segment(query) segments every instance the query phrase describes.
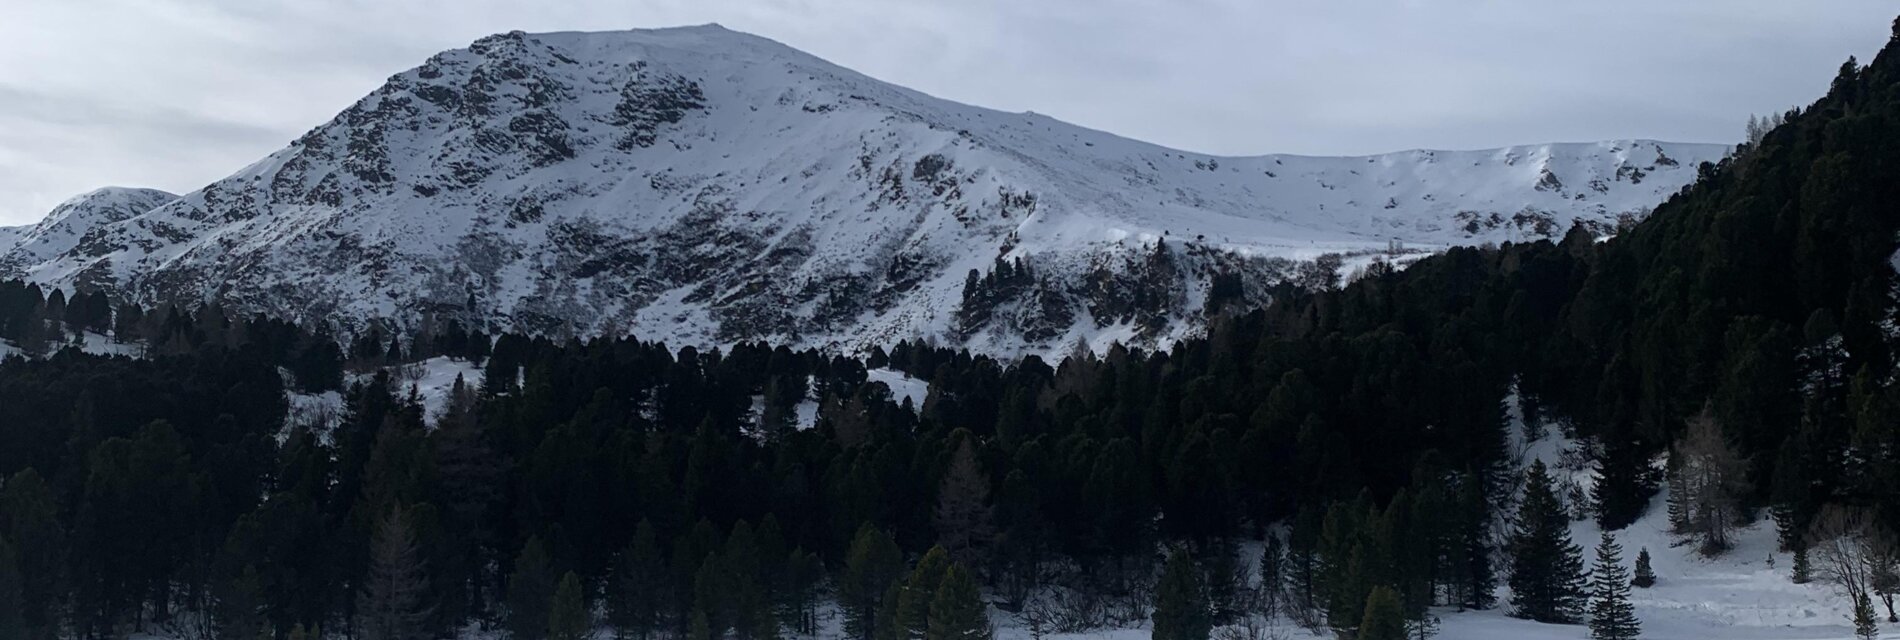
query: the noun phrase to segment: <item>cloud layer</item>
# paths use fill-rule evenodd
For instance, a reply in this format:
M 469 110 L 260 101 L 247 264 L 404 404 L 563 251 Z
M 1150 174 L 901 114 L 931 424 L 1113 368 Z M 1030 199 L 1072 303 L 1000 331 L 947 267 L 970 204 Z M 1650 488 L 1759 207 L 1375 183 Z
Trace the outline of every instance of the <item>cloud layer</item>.
M 1409 148 L 1476 148 L 1524 143 L 1642 137 L 1684 141 L 1734 141 L 1746 117 L 1806 102 L 1819 95 L 1847 55 L 1870 56 L 1888 39 L 1896 9 L 1889 0 L 1713 0 L 1546 2 L 1499 0 L 1357 0 L 1346 2 L 1235 0 L 574 0 L 540 3 L 494 0 L 336 0 L 298 3 L 254 0 L 9 0 L 0 14 L 0 225 L 32 223 L 62 199 L 103 185 L 147 186 L 179 192 L 193 190 L 271 152 L 430 54 L 501 31 L 605 30 L 713 22 L 776 39 L 876 77 L 955 100 L 1008 110 L 1030 110 L 1147 141 L 1210 153 L 1358 154 Z

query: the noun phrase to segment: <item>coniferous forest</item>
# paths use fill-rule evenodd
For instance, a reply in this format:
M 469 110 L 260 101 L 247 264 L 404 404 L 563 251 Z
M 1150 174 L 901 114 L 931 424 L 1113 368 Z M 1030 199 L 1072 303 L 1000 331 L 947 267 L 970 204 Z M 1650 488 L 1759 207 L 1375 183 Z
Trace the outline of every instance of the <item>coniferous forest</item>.
M 1607 242 L 1579 227 L 1561 241 L 1453 249 L 1399 269 L 1377 264 L 1336 289 L 1275 289 L 1266 309 L 1226 309 L 1205 335 L 1157 353 L 1126 349 L 1008 362 L 908 341 L 856 357 L 748 343 L 711 351 L 628 338 L 557 339 L 438 324 L 425 330 L 337 332 L 205 307 L 136 308 L 94 293 L 0 283 L 0 337 L 30 353 L 0 364 L 0 638 L 117 637 L 133 630 L 190 628 L 217 638 L 435 638 L 477 627 L 519 638 L 674 637 L 756 640 L 811 634 L 834 609 L 851 638 L 988 638 L 987 606 L 1019 615 L 1041 633 L 1151 624 L 1156 638 L 1207 638 L 1212 627 L 1264 611 L 1360 639 L 1429 635 L 1433 608 L 1503 608 L 1520 617 L 1565 624 L 1605 619 L 1603 637 L 1633 637 L 1623 559 L 1629 553 L 1606 538 L 1596 548 L 1594 573 L 1567 523 L 1588 516 L 1612 532 L 1657 509 L 1702 554 L 1722 554 L 1734 528 L 1770 518 L 1799 563 L 1790 579 L 1834 579 L 1844 554 L 1900 554 L 1900 382 L 1896 381 L 1895 252 L 1900 240 L 1900 45 L 1864 65 L 1849 60 L 1820 100 L 1789 113 L 1640 222 Z M 1590 495 L 1567 494 L 1542 464 L 1522 465 L 1513 446 L 1549 425 L 1582 443 L 1598 480 Z M 402 365 L 445 356 L 478 364 L 485 376 L 459 382 L 433 418 L 399 374 Z M 930 382 L 928 398 L 913 406 L 866 378 L 876 368 L 898 370 Z M 1857 604 L 1885 614 L 1900 583 L 1876 572 L 1846 587 Z M 342 412 L 293 421 L 286 395 L 340 394 Z M 90 334 L 127 345 L 141 357 L 90 355 L 65 346 Z M 819 398 L 815 428 L 796 428 L 795 404 Z

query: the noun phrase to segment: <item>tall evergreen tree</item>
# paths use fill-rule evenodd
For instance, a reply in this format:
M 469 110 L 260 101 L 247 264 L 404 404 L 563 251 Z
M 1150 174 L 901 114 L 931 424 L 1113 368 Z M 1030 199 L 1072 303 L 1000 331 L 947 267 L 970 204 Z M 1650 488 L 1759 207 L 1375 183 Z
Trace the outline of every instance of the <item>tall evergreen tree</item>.
M 1373 588 L 1368 594 L 1364 607 L 1364 614 L 1353 640 L 1407 640 L 1406 620 L 1399 594 L 1390 587 L 1382 585 Z
M 59 520 L 59 501 L 49 485 L 34 468 L 28 467 L 8 477 L 0 491 L 0 537 L 10 541 L 16 554 L 16 567 L 22 578 L 20 600 L 25 628 L 33 635 L 45 635 L 59 624 L 59 602 L 69 589 L 67 535 Z
M 928 631 L 931 608 L 950 565 L 949 555 L 944 547 L 935 545 L 918 562 L 900 590 L 897 613 L 897 623 L 912 640 L 923 638 Z
M 592 623 L 583 588 L 579 577 L 570 571 L 563 576 L 549 605 L 548 628 L 546 637 L 550 640 L 584 640 L 591 635 Z
M 1609 532 L 1604 531 L 1596 548 L 1596 558 L 1592 573 L 1593 589 L 1589 627 L 1591 640 L 1634 640 L 1640 633 L 1640 626 L 1630 601 L 1630 583 L 1625 569 L 1621 564 L 1622 549 Z
M 426 600 L 429 585 L 425 567 L 408 514 L 399 506 L 394 506 L 377 524 L 370 548 L 370 564 L 356 607 L 358 633 L 369 640 L 424 640 L 429 636 L 426 624 L 434 609 Z
M 1793 556 L 1791 564 L 1791 582 L 1795 584 L 1806 584 L 1812 581 L 1812 568 L 1807 543 L 1797 543 L 1793 551 Z
M 25 640 L 29 637 L 25 616 L 25 606 L 23 594 L 24 580 L 19 568 L 18 556 L 14 547 L 4 535 L 0 535 L 0 640 Z
M 548 630 L 549 608 L 558 587 L 555 571 L 545 545 L 539 537 L 529 539 L 517 557 L 507 583 L 508 614 L 506 628 L 515 640 L 528 640 L 541 637 Z
M 214 627 L 220 640 L 263 640 L 271 636 L 264 610 L 262 587 L 258 573 L 254 566 L 246 565 L 236 576 L 225 579 L 212 590 L 217 601 L 213 609 Z
M 903 586 L 902 582 L 892 582 L 880 599 L 873 623 L 873 640 L 906 640 L 907 634 L 899 618 L 901 591 Z
M 1290 605 L 1302 612 L 1313 612 L 1318 606 L 1319 542 L 1322 526 L 1323 510 L 1311 504 L 1300 507 L 1289 533 L 1287 545 L 1287 577 Z
M 1474 478 L 1468 478 L 1460 492 L 1458 512 L 1459 516 L 1457 537 L 1458 553 L 1453 556 L 1459 561 L 1452 572 L 1457 578 L 1458 586 L 1455 590 L 1459 595 L 1458 604 L 1469 609 L 1489 609 L 1496 603 L 1496 571 L 1492 561 L 1493 543 L 1490 523 L 1492 513 L 1483 496 L 1480 483 Z
M 780 592 L 781 614 L 787 627 L 796 634 L 810 635 L 816 632 L 819 591 L 823 575 L 822 562 L 818 556 L 801 548 L 794 548 L 785 563 L 784 584 Z
M 952 565 L 945 571 L 930 605 L 925 640 L 992 640 L 993 631 L 974 575 L 959 563 Z
M 634 538 L 627 548 L 620 553 L 610 582 L 608 608 L 610 621 L 616 629 L 616 637 L 622 640 L 647 640 L 662 624 L 661 618 L 674 608 L 671 602 L 672 588 L 667 579 L 666 567 L 658 546 L 657 535 L 651 522 L 643 519 L 636 527 Z
M 1259 613 L 1269 618 L 1278 615 L 1281 596 L 1284 592 L 1287 559 L 1284 545 L 1277 534 L 1269 533 L 1266 537 L 1258 567 L 1260 578 L 1258 596 Z
M 1156 587 L 1153 614 L 1153 639 L 1158 640 L 1207 640 L 1212 630 L 1212 616 L 1201 581 L 1200 571 L 1185 549 L 1178 549 L 1170 554 Z
M 1577 621 L 1584 596 L 1583 566 L 1580 548 L 1568 539 L 1569 520 L 1555 494 L 1546 468 L 1541 461 L 1534 461 L 1526 473 L 1524 490 L 1508 548 L 1513 559 L 1509 581 L 1515 616 L 1548 623 L 1573 623 Z
M 933 518 L 941 544 L 954 560 L 968 564 L 979 562 L 995 535 L 992 510 L 989 500 L 989 480 L 977 462 L 973 435 L 960 429 L 951 436 L 958 443 L 939 489 L 937 506 Z
M 870 640 L 876 631 L 878 614 L 885 592 L 895 585 L 902 571 L 902 552 L 890 536 L 867 522 L 860 528 L 848 550 L 844 570 L 838 581 L 839 600 L 845 613 L 847 632 L 862 640 Z

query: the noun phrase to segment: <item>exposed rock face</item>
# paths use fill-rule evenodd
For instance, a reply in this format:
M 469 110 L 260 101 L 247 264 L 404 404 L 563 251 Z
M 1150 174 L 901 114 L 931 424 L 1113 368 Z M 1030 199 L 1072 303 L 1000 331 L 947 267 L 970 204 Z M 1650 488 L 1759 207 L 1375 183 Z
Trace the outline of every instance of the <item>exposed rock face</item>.
M 0 231 L 0 274 L 106 288 L 147 303 L 215 298 L 240 308 L 350 327 L 378 317 L 413 323 L 430 316 L 490 327 L 560 334 L 632 333 L 677 343 L 716 344 L 754 337 L 848 350 L 918 336 L 998 352 L 1060 347 L 1078 338 L 1154 343 L 1199 330 L 1215 276 L 1226 278 L 1224 297 L 1259 303 L 1266 285 L 1313 275 L 1299 266 L 1327 253 L 1367 258 L 1401 244 L 1412 249 L 1558 236 L 1577 222 L 1608 232 L 1622 219 L 1638 217 L 1694 178 L 1696 165 L 1727 152 L 1724 146 L 1627 141 L 1460 152 L 1415 151 L 1356 158 L 1276 156 L 1220 158 L 1170 150 L 1034 115 L 1004 113 L 944 101 L 874 80 L 767 40 L 712 26 L 612 33 L 502 34 L 435 56 L 261 162 L 187 196 L 124 191 L 108 206 L 67 207 L 36 227 Z

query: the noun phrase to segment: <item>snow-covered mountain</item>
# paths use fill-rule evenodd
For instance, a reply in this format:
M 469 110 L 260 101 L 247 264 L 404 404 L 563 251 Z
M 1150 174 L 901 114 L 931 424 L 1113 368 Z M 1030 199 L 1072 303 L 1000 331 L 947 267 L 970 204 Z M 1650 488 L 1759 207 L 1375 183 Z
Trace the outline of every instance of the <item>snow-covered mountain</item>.
M 67 205 L 39 226 L 0 232 L 0 273 L 51 283 L 107 287 L 144 302 L 211 299 L 298 319 L 358 324 L 373 316 L 411 323 L 430 316 L 553 334 L 623 333 L 701 345 L 755 338 L 850 349 L 919 336 L 1000 352 L 1060 345 L 1076 339 L 1156 342 L 1197 330 L 1214 276 L 1230 274 L 1219 294 L 1258 302 L 1268 284 L 1315 275 L 1299 263 L 1343 253 L 1349 266 L 1383 253 L 1560 235 L 1575 221 L 1606 232 L 1623 219 L 1638 217 L 1694 178 L 1697 164 L 1726 154 L 1726 146 L 1630 141 L 1529 146 L 1480 151 L 1412 151 L 1365 157 L 1217 157 L 1167 149 L 1031 114 L 1006 113 L 950 102 L 878 81 L 763 38 L 707 26 L 605 33 L 503 34 L 436 55 L 275 154 L 190 195 L 109 192 L 146 211 Z
M 150 211 L 180 197 L 160 190 L 117 187 L 105 187 L 70 199 L 54 208 L 41 222 L 29 226 L 0 228 L 0 272 L 37 265 L 56 258 L 89 241 L 87 233 L 102 234 L 108 226 Z

